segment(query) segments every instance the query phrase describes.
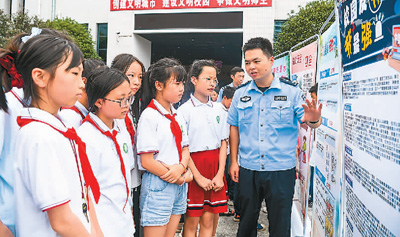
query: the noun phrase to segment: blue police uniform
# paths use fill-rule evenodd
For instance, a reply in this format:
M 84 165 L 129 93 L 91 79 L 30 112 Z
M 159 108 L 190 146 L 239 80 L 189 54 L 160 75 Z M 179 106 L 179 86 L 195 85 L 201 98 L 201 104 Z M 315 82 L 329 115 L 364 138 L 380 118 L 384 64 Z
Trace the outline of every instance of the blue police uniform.
M 298 133 L 298 123 L 304 114 L 302 92 L 294 83 L 282 79 L 274 78 L 269 88 L 262 92 L 253 81 L 239 87 L 234 94 L 227 121 L 230 125 L 238 127 L 240 140 L 239 145 L 239 192 L 241 217 L 237 236 L 257 236 L 256 227 L 260 208 L 262 200 L 266 198 L 268 211 L 270 231 L 270 236 L 290 236 L 290 218 L 295 177 L 295 172 L 294 168 L 296 164 L 295 155 Z

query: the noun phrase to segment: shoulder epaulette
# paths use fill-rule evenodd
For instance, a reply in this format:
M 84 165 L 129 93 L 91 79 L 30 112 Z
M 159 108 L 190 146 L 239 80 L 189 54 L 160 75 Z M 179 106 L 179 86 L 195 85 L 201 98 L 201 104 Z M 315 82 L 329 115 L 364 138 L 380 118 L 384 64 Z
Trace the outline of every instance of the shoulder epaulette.
M 247 86 L 251 81 L 252 80 L 247 81 L 246 83 L 239 85 L 236 89 L 236 90 L 243 87 Z
M 297 86 L 298 84 L 298 82 L 296 81 L 290 81 L 290 79 L 286 77 L 283 77 L 279 78 L 280 81 L 286 84 L 293 86 Z

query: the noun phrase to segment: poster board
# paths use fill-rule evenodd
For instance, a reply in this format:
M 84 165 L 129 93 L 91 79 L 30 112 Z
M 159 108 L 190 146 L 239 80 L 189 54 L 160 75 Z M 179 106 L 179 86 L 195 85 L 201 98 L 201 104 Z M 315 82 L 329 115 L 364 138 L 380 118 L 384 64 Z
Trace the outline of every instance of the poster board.
M 341 141 L 341 112 L 341 98 L 340 63 L 338 39 L 338 26 L 335 21 L 321 36 L 319 42 L 318 73 L 317 77 L 318 85 L 318 103 L 322 103 L 323 107 L 321 114 L 322 123 L 320 127 L 315 130 L 315 141 L 311 158 L 315 165 L 313 207 L 312 236 L 339 236 L 340 223 L 339 219 L 340 215 L 341 187 L 342 168 Z
M 296 152 L 296 159 L 297 163 L 296 165 L 297 181 L 296 181 L 294 198 L 297 202 L 294 202 L 299 213 L 304 228 L 305 218 L 307 211 L 308 190 L 309 184 L 309 160 L 311 147 L 312 129 L 305 124 L 301 124 L 299 127 L 299 134 Z M 315 78 L 317 58 L 317 41 L 315 41 L 291 53 L 290 70 L 291 80 L 297 82 L 299 87 L 303 93 L 302 97 L 310 99 L 309 90 L 315 83 Z
M 400 1 L 357 1 L 344 1 L 339 10 L 343 68 L 343 139 L 344 147 L 343 151 L 344 159 L 344 226 L 345 236 L 400 236 L 400 98 L 400 62 L 397 56 L 398 33 L 396 33 L 400 22 Z

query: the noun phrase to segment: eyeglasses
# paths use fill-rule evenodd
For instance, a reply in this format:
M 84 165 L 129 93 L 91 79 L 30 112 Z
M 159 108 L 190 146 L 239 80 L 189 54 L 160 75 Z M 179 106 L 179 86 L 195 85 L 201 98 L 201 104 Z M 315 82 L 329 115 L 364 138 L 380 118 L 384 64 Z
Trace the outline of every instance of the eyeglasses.
M 130 105 L 132 102 L 134 97 L 135 96 L 131 95 L 130 96 L 123 98 L 119 100 L 114 100 L 106 98 L 102 98 L 105 100 L 117 103 L 119 103 L 121 108 L 123 108 Z
M 217 78 L 215 77 L 213 78 L 209 77 L 207 78 L 198 78 L 204 80 L 205 80 L 209 83 L 214 82 L 214 83 L 217 87 L 218 83 L 219 83 Z

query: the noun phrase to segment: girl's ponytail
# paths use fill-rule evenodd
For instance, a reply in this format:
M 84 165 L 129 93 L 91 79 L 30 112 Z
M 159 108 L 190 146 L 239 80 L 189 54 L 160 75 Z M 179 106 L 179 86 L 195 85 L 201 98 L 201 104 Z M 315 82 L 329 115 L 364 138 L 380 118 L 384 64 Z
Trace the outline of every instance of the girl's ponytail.
M 154 97 L 155 99 L 156 93 L 155 82 L 157 81 L 165 85 L 168 80 L 173 76 L 177 82 L 185 82 L 187 78 L 186 70 L 184 68 L 176 59 L 168 58 L 164 58 L 159 60 L 155 63 L 151 65 L 146 73 L 142 83 L 142 87 L 143 91 L 142 96 L 142 109 L 143 111 Z
M 15 65 L 15 61 L 17 57 L 20 48 L 22 44 L 21 38 L 29 35 L 25 33 L 21 33 L 13 38 L 10 43 L 6 49 L 0 49 L 0 77 L 2 88 L 0 92 L 0 110 L 5 110 L 3 111 L 8 112 L 7 100 L 4 93 L 10 91 L 14 87 L 23 88 L 23 82 L 21 74 L 17 70 Z
M 155 88 L 155 84 L 154 86 L 155 81 L 153 82 L 149 81 L 151 80 L 151 74 L 153 70 L 154 66 L 154 64 L 150 66 L 144 76 L 142 81 L 142 85 L 141 90 L 142 90 L 141 101 L 141 111 L 143 111 L 148 105 L 153 98 L 155 98 L 155 92 L 156 94 Z M 151 83 L 153 83 L 153 87 L 152 85 Z

